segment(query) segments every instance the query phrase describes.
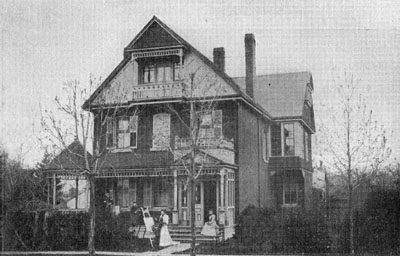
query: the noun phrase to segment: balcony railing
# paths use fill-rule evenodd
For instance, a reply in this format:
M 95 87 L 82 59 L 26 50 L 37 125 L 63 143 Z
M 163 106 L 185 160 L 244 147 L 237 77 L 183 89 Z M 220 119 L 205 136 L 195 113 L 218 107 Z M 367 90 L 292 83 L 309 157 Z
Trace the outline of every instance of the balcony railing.
M 208 137 L 210 138 L 200 138 L 199 140 L 199 144 L 198 146 L 202 148 L 223 148 L 227 149 L 234 150 L 234 146 L 233 139 L 231 140 L 224 137 L 217 138 L 213 137 Z M 189 149 L 192 143 L 190 138 L 181 138 L 177 136 L 175 136 L 175 149 Z
M 170 98 L 177 98 L 185 96 L 185 87 L 183 81 L 174 81 L 172 82 L 168 82 L 156 84 L 142 85 L 133 87 L 133 99 L 140 100 L 147 99 Z

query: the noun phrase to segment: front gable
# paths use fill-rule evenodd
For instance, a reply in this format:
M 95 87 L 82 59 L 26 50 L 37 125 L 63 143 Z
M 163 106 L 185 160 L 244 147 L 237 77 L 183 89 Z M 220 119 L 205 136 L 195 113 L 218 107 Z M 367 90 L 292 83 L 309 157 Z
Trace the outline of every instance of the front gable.
M 157 19 L 152 19 L 152 20 L 134 40 L 125 48 L 128 50 L 133 50 L 151 48 L 157 48 L 164 47 L 177 46 L 182 45 L 182 42 L 179 42 L 177 38 L 176 38 L 170 33 L 161 26 Z
M 107 105 L 124 105 L 139 104 L 144 101 L 155 101 L 172 100 L 187 98 L 217 98 L 227 96 L 243 96 L 237 85 L 225 74 L 216 68 L 212 62 L 174 32 L 157 18 L 155 16 L 141 31 L 124 50 L 124 59 L 107 78 L 97 90 L 92 94 L 90 98 L 82 107 L 88 109 L 90 103 L 92 106 Z M 144 83 L 141 80 L 141 73 L 143 69 L 140 64 L 143 60 L 147 60 L 159 58 L 173 56 L 178 57 L 182 66 L 182 70 L 180 75 L 181 79 L 177 81 L 165 82 Z M 194 83 L 191 83 L 190 77 L 195 73 Z

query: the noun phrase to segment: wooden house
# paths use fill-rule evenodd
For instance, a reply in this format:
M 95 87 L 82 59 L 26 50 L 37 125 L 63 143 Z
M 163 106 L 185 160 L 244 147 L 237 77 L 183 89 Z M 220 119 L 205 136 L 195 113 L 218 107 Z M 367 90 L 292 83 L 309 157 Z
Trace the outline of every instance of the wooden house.
M 111 210 L 117 213 L 131 210 L 132 202 L 156 212 L 165 207 L 171 213 L 172 224 L 176 226 L 188 226 L 190 221 L 189 201 L 190 197 L 186 189 L 187 173 L 184 166 L 190 155 L 191 140 L 184 123 L 191 121 L 185 106 L 192 100 L 205 103 L 212 102 L 213 108 L 200 114 L 199 131 L 200 143 L 195 158 L 204 168 L 195 185 L 196 225 L 201 227 L 206 220 L 208 209 L 214 210 L 219 224 L 224 226 L 226 237 L 231 236 L 239 213 L 249 205 L 261 207 L 305 207 L 311 197 L 312 179 L 312 160 L 311 137 L 315 131 L 312 96 L 313 88 L 312 76 L 309 72 L 263 75 L 256 75 L 256 42 L 253 34 L 245 34 L 245 50 L 246 76 L 233 78 L 225 73 L 225 48 L 215 48 L 212 62 L 157 18 L 153 17 L 134 39 L 124 48 L 122 60 L 82 107 L 95 115 L 94 149 L 104 153 L 99 165 L 100 170 L 96 178 L 103 195 L 108 198 Z M 65 177 L 67 172 L 53 168 L 53 178 L 58 175 Z

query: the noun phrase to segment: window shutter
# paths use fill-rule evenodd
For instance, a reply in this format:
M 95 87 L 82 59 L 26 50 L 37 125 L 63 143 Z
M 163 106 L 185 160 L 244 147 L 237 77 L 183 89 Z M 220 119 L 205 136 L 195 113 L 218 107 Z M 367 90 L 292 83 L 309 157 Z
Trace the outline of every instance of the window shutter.
M 222 137 L 222 110 L 217 110 L 213 111 L 213 120 L 214 134 L 216 138 L 218 138 Z
M 107 147 L 113 147 L 114 145 L 115 128 L 114 121 L 112 118 L 107 118 L 106 121 L 106 143 Z
M 136 147 L 137 145 L 137 136 L 138 120 L 138 116 L 136 115 L 132 116 L 131 116 L 129 121 L 129 125 L 130 141 L 130 146 L 132 147 Z

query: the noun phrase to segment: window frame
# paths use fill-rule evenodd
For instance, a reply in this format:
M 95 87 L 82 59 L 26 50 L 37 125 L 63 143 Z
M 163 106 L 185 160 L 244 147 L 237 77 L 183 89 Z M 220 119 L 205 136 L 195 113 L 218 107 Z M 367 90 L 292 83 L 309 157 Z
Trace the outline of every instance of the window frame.
M 109 149 L 121 150 L 132 149 L 136 149 L 138 146 L 138 133 L 139 115 L 125 115 L 123 116 L 117 116 L 113 118 L 107 116 L 106 127 L 106 148 Z M 125 135 L 129 134 L 129 141 L 128 146 L 120 146 L 120 134 L 125 134 Z M 128 121 L 127 128 L 124 130 L 120 130 L 120 121 Z
M 152 84 L 169 83 L 182 80 L 180 78 L 180 70 L 181 70 L 180 66 L 180 62 L 176 61 L 169 61 L 165 60 L 165 61 L 144 62 L 141 64 L 139 80 L 139 84 L 145 85 Z M 171 73 L 170 74 L 171 80 L 166 80 L 167 75 L 166 77 L 165 73 L 166 67 L 168 67 Z M 164 73 L 163 76 L 163 80 L 159 81 L 160 74 L 159 73 L 162 68 Z M 151 75 L 151 71 L 153 71 L 153 75 Z M 147 70 L 148 74 L 145 73 Z M 146 77 L 147 75 L 147 79 L 145 79 Z M 153 78 L 153 80 L 150 79 Z
M 283 186 L 282 197 L 283 195 L 282 201 L 282 205 L 286 207 L 297 206 L 299 205 L 299 194 L 300 192 L 299 185 L 298 183 L 289 181 L 284 183 Z M 288 203 L 286 201 L 286 195 L 287 193 L 291 194 L 293 191 L 295 194 L 295 202 L 292 202 L 292 201 Z

